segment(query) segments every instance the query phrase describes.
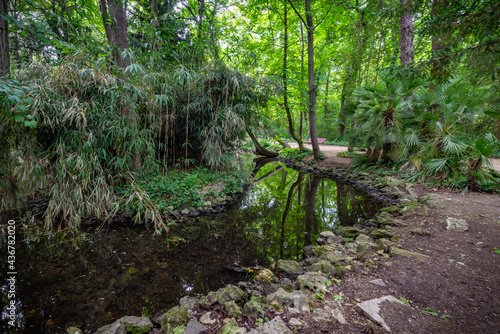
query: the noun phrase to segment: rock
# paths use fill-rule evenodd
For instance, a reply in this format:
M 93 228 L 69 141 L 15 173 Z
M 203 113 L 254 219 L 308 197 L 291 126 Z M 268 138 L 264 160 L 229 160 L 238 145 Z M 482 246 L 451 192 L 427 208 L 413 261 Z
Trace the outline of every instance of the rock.
M 409 231 L 411 232 L 411 233 L 415 235 L 422 235 L 422 236 L 426 235 L 430 235 L 431 233 L 428 231 L 420 228 L 416 228 Z
M 357 242 L 356 250 L 359 252 L 364 253 L 368 253 L 373 251 L 376 249 L 376 245 L 370 242 Z
M 211 201 L 204 201 L 203 204 L 204 208 L 205 207 L 211 208 L 213 204 L 212 203 Z
M 357 305 L 365 315 L 367 317 L 372 321 L 384 327 L 387 331 L 391 331 L 390 327 L 385 323 L 384 319 L 380 316 L 380 312 L 381 308 L 380 305 L 383 301 L 387 301 L 391 303 L 395 303 L 404 304 L 398 300 L 393 296 L 387 296 L 382 297 L 373 299 L 357 304 Z
M 377 240 L 377 245 L 379 249 L 385 251 L 385 252 L 389 251 L 390 246 L 393 244 L 392 242 L 385 238 L 382 238 Z
M 182 298 L 181 298 L 179 302 L 180 306 L 185 307 L 190 310 L 191 310 L 198 304 L 200 299 L 198 298 L 186 296 Z
M 224 302 L 224 307 L 229 317 L 234 318 L 239 318 L 242 316 L 242 312 L 240 307 L 233 301 L 229 301 L 225 303 Z
M 186 326 L 182 325 L 183 326 L 179 326 L 173 329 L 172 334 L 183 334 L 186 328 Z
M 322 260 L 313 264 L 307 268 L 307 271 L 310 272 L 318 272 L 329 273 L 333 275 L 337 272 L 336 271 L 332 265 L 328 262 L 324 260 Z
M 386 287 L 386 286 L 385 282 L 381 279 L 375 279 L 370 281 L 369 282 L 369 283 L 380 286 L 385 287 Z
M 383 187 L 398 187 L 402 185 L 402 181 L 399 180 L 393 177 L 387 176 L 380 178 L 380 183 L 381 183 Z
M 293 333 L 282 320 L 278 315 L 277 317 L 276 317 L 272 320 L 263 324 L 263 325 L 255 329 L 248 334 L 255 334 L 294 334 Z
M 356 273 L 363 273 L 367 271 L 367 269 L 364 264 L 358 261 L 354 261 L 352 264 L 352 270 Z
M 317 239 L 316 244 L 318 245 L 337 244 L 342 244 L 348 241 L 344 238 L 340 236 L 336 235 L 331 231 L 325 231 L 320 233 L 320 237 Z
M 360 234 L 356 239 L 357 242 L 360 243 L 367 243 L 371 242 L 371 238 L 368 235 L 364 234 Z
M 268 284 L 272 283 L 275 283 L 277 280 L 276 276 L 268 269 L 264 269 L 259 272 L 259 274 L 255 277 L 255 281 L 264 283 Z
M 347 324 L 347 322 L 344 317 L 343 314 L 339 308 L 335 308 L 331 310 L 333 316 L 339 323 L 343 324 Z
M 308 257 L 315 255 L 313 253 L 313 250 L 315 246 L 313 245 L 308 245 L 303 248 L 303 252 L 307 258 Z
M 309 304 L 306 296 L 303 292 L 299 291 L 295 291 L 291 293 L 287 292 L 283 289 L 279 287 L 278 291 L 268 296 L 268 300 L 272 302 L 272 301 L 276 301 L 283 304 L 288 306 L 293 305 L 293 308 L 290 309 L 291 311 L 300 313 L 304 312 L 305 313 L 309 313 Z
M 153 329 L 153 324 L 149 319 L 145 317 L 126 316 L 119 319 L 112 324 L 102 327 L 97 330 L 96 334 L 125 334 L 129 332 L 136 334 L 140 334 L 147 333 Z
M 203 314 L 199 321 L 200 321 L 201 324 L 207 325 L 211 325 L 216 323 L 216 319 L 211 319 L 211 312 L 206 312 L 208 313 Z
M 335 229 L 335 233 L 345 238 L 356 238 L 359 234 L 367 232 L 365 232 L 357 228 L 348 226 L 338 226 L 336 230 Z
M 186 209 L 182 209 L 181 211 L 180 209 L 180 214 L 183 216 L 188 216 L 190 212 L 190 210 Z
M 464 231 L 468 230 L 468 225 L 466 221 L 462 219 L 452 218 L 454 217 L 448 217 L 446 220 L 447 226 L 447 230 L 452 231 Z
M 413 257 L 421 259 L 429 259 L 430 257 L 430 256 L 416 252 L 406 250 L 394 247 L 393 246 L 390 250 L 391 254 L 398 254 L 409 257 Z
M 173 329 L 179 326 L 185 325 L 188 320 L 188 308 L 180 306 L 176 306 L 166 313 L 161 322 L 162 328 L 163 331 L 169 333 L 173 333 Z
M 221 288 L 216 292 L 222 297 L 224 301 L 239 301 L 245 298 L 246 296 L 245 292 L 236 286 L 228 284 L 225 288 Z M 220 299 L 219 302 L 221 302 Z
M 399 214 L 399 213 L 401 209 L 399 206 L 388 206 L 390 207 L 385 207 L 381 209 L 382 212 L 386 212 L 392 214 Z
M 304 323 L 298 319 L 296 318 L 291 318 L 289 321 L 289 325 L 296 327 L 300 327 L 304 326 Z
M 304 272 L 302 268 L 300 266 L 298 262 L 291 260 L 284 260 L 280 259 L 279 261 L 278 259 L 278 267 L 277 265 L 278 270 L 291 277 L 296 277 Z
M 382 238 L 389 239 L 395 236 L 395 233 L 386 229 L 376 229 L 371 232 L 371 235 L 373 238 L 380 239 Z
M 212 308 L 210 307 L 217 302 L 217 293 L 215 292 L 210 292 L 206 295 L 208 296 L 203 296 L 201 297 L 199 302 L 202 307 L 206 309 Z
M 83 331 L 76 327 L 70 326 L 72 327 L 68 327 L 66 331 L 66 334 L 83 334 Z
M 312 265 L 313 264 L 318 262 L 320 260 L 316 257 L 309 257 L 305 259 L 302 263 L 302 265 L 307 266 L 307 267 Z
M 195 319 L 191 319 L 188 323 L 183 333 L 184 334 L 201 334 L 208 333 L 208 329 Z
M 343 261 L 345 261 L 345 257 L 343 253 L 333 251 L 329 251 L 320 256 L 319 260 L 326 261 L 330 263 L 337 263 Z
M 247 332 L 246 328 L 240 327 L 239 327 L 237 322 L 233 319 L 232 319 L 222 327 L 220 331 L 221 334 L 247 334 Z
M 439 318 L 431 316 L 413 308 L 406 304 L 399 301 L 393 296 L 388 295 L 378 298 L 362 302 L 357 305 L 368 319 L 382 326 L 389 332 L 401 334 L 426 333 L 436 333 L 441 331 L 437 329 L 440 321 Z M 385 315 L 391 315 L 387 318 Z
M 404 227 L 408 225 L 404 223 L 397 219 L 396 219 L 390 214 L 386 212 L 381 212 L 378 218 L 378 222 L 380 225 L 384 225 L 397 226 Z
M 299 276 L 298 275 L 297 282 L 300 286 L 301 291 L 305 288 L 307 288 L 312 291 L 325 291 L 326 289 L 326 283 L 327 279 L 318 272 L 309 272 Z
M 200 212 L 197 210 L 190 210 L 188 216 L 191 217 L 196 217 L 200 215 Z
M 334 266 L 334 267 L 336 271 L 335 275 L 339 277 L 342 277 L 349 272 L 353 270 L 352 266 L 348 265 L 343 265 L 339 263 L 335 263 Z
M 264 311 L 261 305 L 255 301 L 252 301 L 252 300 L 244 304 L 243 310 L 244 314 L 250 317 L 256 318 L 260 316 Z
M 420 196 L 419 195 L 418 202 L 425 205 L 435 205 L 439 199 L 443 198 L 442 197 L 436 194 L 428 193 Z

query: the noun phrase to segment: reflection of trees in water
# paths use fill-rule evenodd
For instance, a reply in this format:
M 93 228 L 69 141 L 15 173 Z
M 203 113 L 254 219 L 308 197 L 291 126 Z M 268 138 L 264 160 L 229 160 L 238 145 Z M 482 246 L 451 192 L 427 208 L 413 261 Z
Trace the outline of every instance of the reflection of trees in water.
M 377 207 L 372 205 L 368 199 L 351 188 L 342 184 L 337 184 L 333 180 L 323 179 L 311 174 L 302 174 L 292 169 L 285 168 L 281 169 L 278 164 L 264 164 L 260 161 L 255 170 L 254 179 L 258 181 L 249 192 L 241 208 L 240 217 L 250 223 L 246 228 L 247 238 L 252 238 L 257 247 L 264 253 L 267 258 L 275 260 L 279 258 L 299 258 L 304 246 L 313 244 L 321 231 L 332 229 L 339 225 L 351 225 L 361 222 L 376 213 Z

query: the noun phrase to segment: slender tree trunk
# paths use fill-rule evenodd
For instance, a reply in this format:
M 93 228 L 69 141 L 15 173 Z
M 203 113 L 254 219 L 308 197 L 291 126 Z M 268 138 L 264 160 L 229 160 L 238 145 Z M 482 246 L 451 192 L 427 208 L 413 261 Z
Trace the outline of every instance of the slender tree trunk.
M 330 67 L 327 74 L 326 83 L 325 93 L 324 100 L 324 107 L 323 120 L 326 125 L 327 123 L 327 117 L 329 113 L 328 103 L 329 87 L 330 79 L 331 69 Z
M 0 17 L 0 77 L 9 75 L 10 71 L 10 59 L 8 38 L 8 34 L 9 30 L 8 25 L 8 21 Z M 8 15 L 8 0 L 0 0 L 0 14 L 4 15 Z
M 403 11 L 403 13 L 400 19 L 400 62 L 402 66 L 414 62 L 413 37 L 414 31 L 412 10 L 411 8 L 412 4 L 411 0 L 400 0 Z
M 308 56 L 308 72 L 309 106 L 309 125 L 312 147 L 313 149 L 314 159 L 318 159 L 320 153 L 317 134 L 316 119 L 316 88 L 315 84 L 314 61 L 314 32 L 313 17 L 311 9 L 311 0 L 305 0 L 306 19 L 307 27 L 307 36 L 308 46 L 307 50 Z
M 304 86 L 304 82 L 305 82 L 304 76 L 305 70 L 305 46 L 302 22 L 300 22 L 301 44 L 301 80 L 300 84 L 301 90 Z M 304 113 L 304 109 L 305 103 L 301 102 L 300 105 L 300 115 L 299 134 L 299 138 L 303 138 Z M 302 102 L 303 101 L 304 97 L 301 93 L 301 100 Z
M 304 246 L 312 245 L 312 234 L 314 221 L 315 219 L 314 210 L 316 195 L 319 185 L 319 178 L 311 174 L 308 174 L 308 179 L 306 182 L 306 194 L 305 196 L 307 201 L 306 216 L 304 239 Z
M 431 77 L 437 81 L 441 81 L 447 78 L 450 74 L 449 65 L 450 60 L 446 57 L 440 57 L 444 51 L 448 48 L 448 41 L 449 35 L 447 32 L 443 32 L 441 27 L 439 30 L 439 34 L 436 34 L 432 39 L 431 54 L 433 58 L 439 57 L 439 60 L 432 60 L 431 65 Z M 448 4 L 446 0 L 433 0 L 431 14 L 432 17 L 437 18 L 439 23 L 439 16 L 448 8 Z M 430 87 L 435 87 L 432 83 Z M 443 27 L 442 23 L 440 26 Z
M 292 137 L 298 144 L 301 152 L 304 148 L 303 144 L 302 137 L 297 137 L 294 127 L 293 123 L 293 119 L 291 113 L 288 102 L 287 67 L 288 45 L 288 35 L 287 12 L 287 0 L 284 0 L 284 44 L 283 48 L 284 52 L 283 61 L 283 80 L 284 98 L 283 96 L 284 102 L 284 107 L 287 115 L 288 123 L 289 130 Z
M 379 46 L 377 60 L 375 78 L 375 85 L 377 85 L 378 73 L 380 58 L 381 51 L 382 47 L 382 42 L 385 46 L 385 37 L 384 30 L 382 30 L 381 33 L 381 38 L 379 41 Z

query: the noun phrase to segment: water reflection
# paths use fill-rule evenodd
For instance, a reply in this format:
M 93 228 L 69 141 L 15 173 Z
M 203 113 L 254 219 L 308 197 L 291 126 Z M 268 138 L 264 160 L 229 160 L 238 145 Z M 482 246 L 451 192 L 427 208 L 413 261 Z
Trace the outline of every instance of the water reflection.
M 67 325 L 76 325 L 85 330 L 92 331 L 125 315 L 156 314 L 176 303 L 183 296 L 204 294 L 228 283 L 234 283 L 249 278 L 239 271 L 240 267 L 267 266 L 280 258 L 300 259 L 302 247 L 314 243 L 321 231 L 334 229 L 339 225 L 354 225 L 366 220 L 378 210 L 378 204 L 347 186 L 309 174 L 302 174 L 271 159 L 256 159 L 253 165 L 245 166 L 253 171 L 253 181 L 246 194 L 225 213 L 193 219 L 177 227 L 171 235 L 158 237 L 140 227 L 110 225 L 98 232 L 92 231 L 87 241 L 73 246 L 50 240 L 38 243 L 21 242 L 22 236 L 18 236 L 16 251 L 19 282 L 17 288 L 18 316 L 16 329 L 6 325 L 6 290 L 2 287 L 2 323 L 0 331 L 7 333 L 62 333 Z M 2 285 L 6 279 L 6 246 L 0 252 Z

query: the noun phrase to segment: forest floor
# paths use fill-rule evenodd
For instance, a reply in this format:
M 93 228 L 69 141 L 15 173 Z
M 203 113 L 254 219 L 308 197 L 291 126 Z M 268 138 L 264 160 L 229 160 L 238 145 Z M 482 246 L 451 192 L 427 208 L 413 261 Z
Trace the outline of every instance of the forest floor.
M 437 189 L 419 185 L 411 188 L 419 195 L 430 193 L 439 195 L 438 200 L 432 205 L 415 207 L 407 215 L 400 217 L 406 226 L 394 228 L 401 239 L 393 246 L 406 250 L 420 253 L 427 256 L 406 256 L 392 253 L 388 258 L 381 257 L 376 265 L 363 274 L 350 274 L 343 278 L 341 286 L 332 287 L 332 293 L 324 297 L 333 299 L 333 295 L 343 294 L 344 315 L 348 324 L 318 322 L 311 319 L 300 319 L 307 323 L 298 333 L 386 333 L 382 327 L 370 324 L 355 304 L 374 298 L 390 295 L 405 298 L 416 313 L 410 313 L 404 310 L 386 312 L 383 316 L 393 333 L 500 333 L 500 255 L 494 249 L 500 248 L 500 195 L 470 192 L 464 195 L 448 189 Z M 321 145 L 321 150 L 325 155 L 326 159 L 319 164 L 324 167 L 333 167 L 348 164 L 350 159 L 337 157 L 337 153 L 347 148 L 338 146 Z M 445 220 L 449 217 L 464 219 L 468 224 L 468 230 L 463 232 L 447 231 Z M 381 279 L 386 283 L 385 288 L 369 282 L 375 279 Z M 493 163 L 496 169 L 500 171 L 500 161 L 494 158 Z M 434 316 L 425 312 L 426 308 L 435 312 Z M 417 229 L 424 232 L 413 233 Z

